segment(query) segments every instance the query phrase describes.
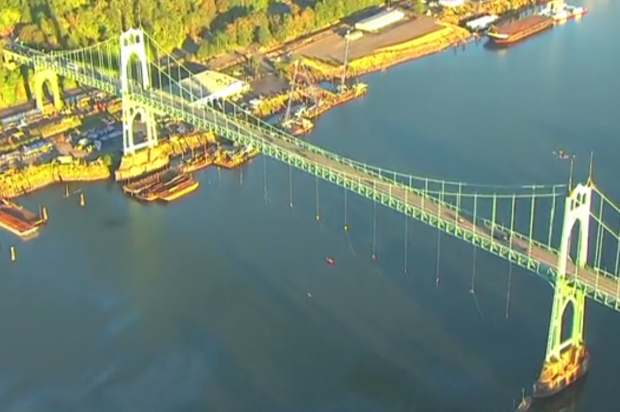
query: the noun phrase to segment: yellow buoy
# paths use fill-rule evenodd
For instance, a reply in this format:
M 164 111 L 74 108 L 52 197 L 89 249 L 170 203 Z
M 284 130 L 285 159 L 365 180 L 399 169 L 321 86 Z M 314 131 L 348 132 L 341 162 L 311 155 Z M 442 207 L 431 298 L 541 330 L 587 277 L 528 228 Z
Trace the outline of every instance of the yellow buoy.
M 82 192 L 80 195 L 80 206 L 84 207 L 85 205 L 85 196 Z
M 318 221 L 320 221 L 320 215 L 318 214 L 315 215 L 315 220 Z
M 345 224 L 344 227 L 344 231 L 347 232 L 349 231 L 349 226 Z
M 16 250 L 14 246 L 11 246 L 10 249 L 10 258 L 12 262 L 16 261 Z

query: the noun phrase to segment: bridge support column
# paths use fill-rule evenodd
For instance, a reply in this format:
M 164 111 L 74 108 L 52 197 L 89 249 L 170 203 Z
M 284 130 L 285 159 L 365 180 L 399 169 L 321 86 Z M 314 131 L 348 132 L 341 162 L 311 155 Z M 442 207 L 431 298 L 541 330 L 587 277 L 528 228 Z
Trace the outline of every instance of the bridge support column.
M 145 37 L 143 31 L 138 29 L 130 29 L 120 35 L 121 61 L 122 115 L 123 127 L 123 150 L 125 155 L 130 155 L 143 148 L 150 148 L 157 145 L 157 128 L 154 113 L 147 107 L 136 100 L 132 95 L 145 95 L 151 87 L 148 61 L 146 52 Z M 146 124 L 146 140 L 138 144 L 135 143 L 134 134 L 134 125 L 137 115 L 140 115 L 140 120 Z M 135 60 L 137 65 L 132 64 Z
M 41 69 L 35 68 L 34 76 L 35 88 L 35 94 L 36 106 L 39 110 L 43 111 L 45 107 L 44 89 L 44 85 L 48 83 L 51 94 L 52 94 L 53 104 L 56 111 L 60 111 L 63 107 L 63 103 L 58 75 L 50 69 Z
M 589 226 L 592 189 L 590 185 L 584 185 L 578 184 L 569 194 L 566 199 L 557 275 L 545 358 L 539 379 L 534 385 L 533 397 L 546 397 L 556 394 L 576 381 L 586 373 L 589 365 L 589 354 L 585 345 L 584 332 L 585 304 L 585 293 L 575 287 L 571 280 L 586 265 L 588 252 Z M 569 255 L 571 247 L 571 237 L 573 228 L 578 221 L 579 225 L 576 263 L 570 262 Z M 567 325 L 563 325 L 564 315 L 569 306 L 572 306 L 572 316 Z M 570 327 L 570 332 L 563 341 L 563 326 Z

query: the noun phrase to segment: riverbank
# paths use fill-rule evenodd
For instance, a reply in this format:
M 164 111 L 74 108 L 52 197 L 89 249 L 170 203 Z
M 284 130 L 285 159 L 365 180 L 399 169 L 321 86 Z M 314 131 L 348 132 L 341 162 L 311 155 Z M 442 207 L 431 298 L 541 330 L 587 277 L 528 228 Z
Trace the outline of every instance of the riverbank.
M 11 199 L 34 192 L 35 191 L 56 183 L 87 182 L 92 182 L 106 180 L 110 178 L 111 174 L 109 168 L 101 158 L 91 162 L 85 162 L 78 160 L 68 164 L 53 163 L 36 165 L 30 165 L 20 169 L 10 169 L 0 175 L 0 197 Z
M 369 43 L 380 44 L 380 46 L 366 53 L 361 52 L 352 56 L 347 66 L 347 77 L 355 77 L 383 70 L 401 63 L 441 52 L 447 49 L 467 42 L 471 35 L 468 31 L 460 27 L 450 24 L 427 21 L 421 21 L 416 24 L 425 27 L 419 27 L 420 35 L 391 44 L 374 38 L 367 39 Z M 315 78 L 324 80 L 341 78 L 343 69 L 341 61 L 333 58 L 333 52 L 328 55 L 311 53 L 307 54 L 302 54 L 302 60 L 304 65 L 309 68 Z M 321 45 L 315 45 L 314 48 L 321 48 Z M 356 45 L 351 45 L 353 51 Z M 358 48 L 364 48 L 363 44 Z

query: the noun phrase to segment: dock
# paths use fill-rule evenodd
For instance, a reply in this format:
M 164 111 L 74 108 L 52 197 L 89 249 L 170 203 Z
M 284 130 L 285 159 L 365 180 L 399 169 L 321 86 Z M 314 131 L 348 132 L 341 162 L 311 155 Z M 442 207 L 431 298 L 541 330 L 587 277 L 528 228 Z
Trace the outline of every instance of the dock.
M 41 225 L 46 222 L 45 216 L 39 216 L 19 206 L 4 199 L 0 199 L 0 227 L 22 238 L 30 238 L 37 234 Z

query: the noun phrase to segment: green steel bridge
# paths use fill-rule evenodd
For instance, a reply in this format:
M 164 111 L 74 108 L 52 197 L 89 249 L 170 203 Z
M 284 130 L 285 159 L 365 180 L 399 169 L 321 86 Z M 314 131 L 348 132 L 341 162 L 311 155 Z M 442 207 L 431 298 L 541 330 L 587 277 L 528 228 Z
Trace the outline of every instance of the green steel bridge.
M 291 136 L 253 116 L 230 102 L 221 105 L 209 100 L 209 92 L 197 82 L 191 82 L 192 72 L 141 29 L 131 29 L 116 38 L 78 50 L 43 52 L 15 41 L 1 50 L 6 67 L 27 66 L 34 69 L 37 106 L 43 107 L 43 84 L 49 84 L 57 109 L 62 106 L 58 82 L 59 75 L 123 99 L 124 154 L 129 155 L 157 144 L 157 116 L 172 117 L 240 144 L 253 146 L 263 153 L 295 168 L 360 195 L 435 228 L 441 233 L 453 236 L 543 277 L 555 288 L 545 360 L 536 388 L 543 392 L 560 390 L 572 382 L 566 375 L 566 361 L 578 367 L 581 361 L 563 355 L 571 350 L 585 352 L 584 332 L 585 298 L 589 298 L 616 311 L 620 311 L 620 228 L 611 227 L 611 222 L 620 222 L 620 210 L 593 182 L 591 173 L 586 183 L 574 185 L 571 177 L 568 184 L 548 185 L 504 186 L 481 185 L 409 175 L 348 159 Z M 147 140 L 138 144 L 133 141 L 133 124 L 138 114 L 147 126 Z M 574 308 L 568 337 L 563 338 L 563 316 L 569 304 Z M 573 232 L 578 236 L 577 242 L 570 244 Z M 577 253 L 574 259 L 569 254 L 575 248 Z M 577 222 L 580 230 L 572 231 Z

